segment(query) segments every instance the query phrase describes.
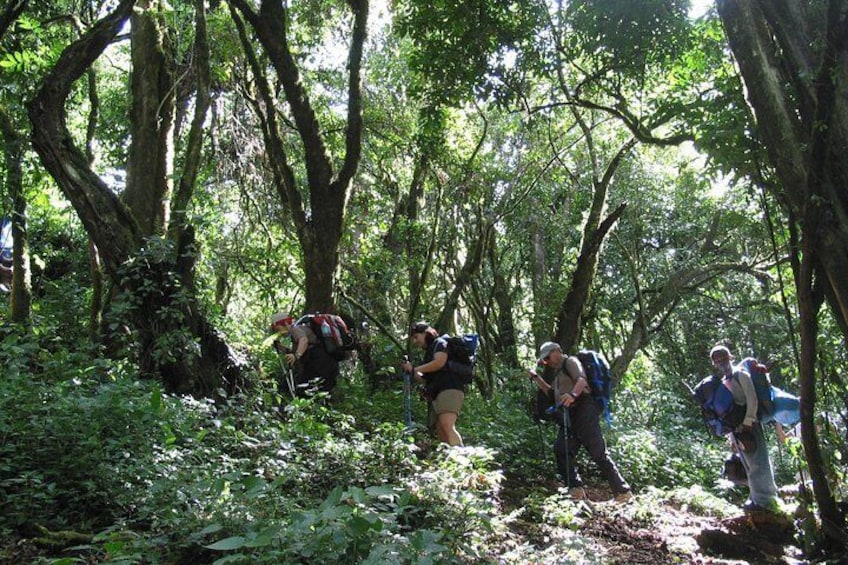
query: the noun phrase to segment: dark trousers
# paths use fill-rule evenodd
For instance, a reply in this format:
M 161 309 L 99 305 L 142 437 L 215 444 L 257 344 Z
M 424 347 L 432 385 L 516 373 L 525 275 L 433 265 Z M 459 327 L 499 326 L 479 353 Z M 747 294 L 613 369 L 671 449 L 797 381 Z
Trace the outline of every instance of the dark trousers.
M 576 467 L 576 458 L 580 447 L 584 446 L 590 457 L 594 461 L 609 484 L 614 494 L 619 494 L 630 490 L 629 486 L 622 477 L 617 467 L 608 454 L 600 425 L 600 410 L 594 401 L 588 395 L 584 395 L 568 409 L 568 431 L 561 415 L 558 422 L 559 428 L 554 447 L 557 469 L 562 479 L 566 481 L 569 487 L 582 486 L 582 480 Z
M 295 394 L 299 396 L 305 396 L 310 383 L 317 383 L 318 390 L 330 393 L 336 386 L 339 374 L 339 361 L 330 355 L 321 346 L 310 346 L 302 358 L 295 366 L 295 384 L 297 388 Z

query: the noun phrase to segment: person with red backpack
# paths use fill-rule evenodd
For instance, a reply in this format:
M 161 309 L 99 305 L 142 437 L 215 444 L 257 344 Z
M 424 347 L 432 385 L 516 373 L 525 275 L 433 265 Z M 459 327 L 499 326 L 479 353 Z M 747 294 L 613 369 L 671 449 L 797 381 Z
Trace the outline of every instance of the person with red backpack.
M 582 364 L 577 356 L 566 356 L 560 345 L 554 342 L 546 342 L 540 348 L 537 362 L 545 367 L 541 376 L 532 369 L 528 370 L 528 376 L 542 392 L 548 396 L 553 409 L 557 414 L 558 433 L 554 445 L 557 470 L 567 485 L 571 498 L 584 500 L 587 496 L 576 466 L 576 458 L 579 448 L 583 445 L 609 484 L 617 502 L 626 502 L 632 498 L 631 490 L 608 453 L 600 425 L 600 408 L 592 397 Z
M 310 383 L 317 383 L 318 390 L 330 394 L 336 386 L 340 372 L 338 360 L 327 352 L 321 345 L 319 338 L 308 324 L 295 324 L 294 318 L 289 313 L 276 313 L 271 320 L 271 331 L 283 337 L 287 336 L 291 338 L 292 348 L 287 350 L 282 346 L 280 338 L 274 342 L 274 347 L 285 356 L 285 361 L 293 370 L 295 376 L 294 380 L 295 390 L 288 391 L 293 395 L 302 397 L 307 395 Z
M 717 344 L 710 352 L 710 361 L 722 376 L 722 385 L 730 391 L 736 405 L 744 408 L 744 415 L 740 424 L 728 434 L 732 445 L 740 454 L 748 477 L 749 499 L 742 508 L 747 512 L 766 511 L 773 512 L 778 509 L 777 492 L 773 470 L 761 423 L 757 420 L 758 398 L 751 375 L 740 367 L 734 367 L 733 362 L 734 357 L 727 346 Z

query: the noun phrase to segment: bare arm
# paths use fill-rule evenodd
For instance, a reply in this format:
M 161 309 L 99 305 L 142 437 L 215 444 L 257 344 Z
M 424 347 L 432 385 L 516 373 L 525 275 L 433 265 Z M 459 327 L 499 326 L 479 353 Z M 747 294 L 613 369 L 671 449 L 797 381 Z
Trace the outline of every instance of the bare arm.
M 575 384 L 571 391 L 563 391 L 564 395 L 570 393 L 575 399 L 585 392 L 589 392 L 589 387 L 582 365 L 579 360 L 579 359 L 573 356 L 569 356 L 566 360 L 566 369 L 574 381 L 575 379 Z

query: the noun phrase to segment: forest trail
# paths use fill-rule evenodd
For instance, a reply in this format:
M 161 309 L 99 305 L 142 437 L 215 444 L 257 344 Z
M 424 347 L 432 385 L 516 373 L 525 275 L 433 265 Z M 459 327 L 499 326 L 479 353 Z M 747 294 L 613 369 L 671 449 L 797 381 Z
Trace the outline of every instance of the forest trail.
M 545 558 L 531 562 L 537 565 L 560 563 L 583 563 L 648 564 L 655 565 L 688 563 L 704 565 L 771 564 L 803 564 L 801 549 L 790 544 L 795 541 L 794 526 L 788 518 L 771 515 L 745 515 L 740 510 L 739 515 L 728 518 L 701 515 L 682 504 L 652 500 L 651 494 L 637 495 L 628 503 L 613 502 L 611 493 L 607 487 L 590 486 L 586 488 L 589 500 L 575 503 L 576 513 L 570 528 L 523 519 L 516 522 L 513 532 L 541 551 Z M 507 483 L 503 492 L 505 513 L 520 507 L 529 487 L 510 488 Z M 548 485 L 533 485 L 530 490 L 543 486 L 553 493 L 561 486 L 552 480 Z M 702 549 L 701 544 L 716 548 L 708 554 Z M 563 554 L 563 548 L 575 548 L 570 554 Z

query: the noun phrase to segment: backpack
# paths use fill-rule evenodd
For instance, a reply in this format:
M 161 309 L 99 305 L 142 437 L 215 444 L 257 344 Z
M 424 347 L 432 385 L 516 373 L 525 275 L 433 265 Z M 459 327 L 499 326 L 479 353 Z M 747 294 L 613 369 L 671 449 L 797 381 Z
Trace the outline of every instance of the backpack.
M 744 358 L 735 370 L 742 370 L 746 372 L 750 375 L 753 382 L 757 397 L 758 403 L 757 417 L 759 421 L 764 422 L 774 414 L 774 408 L 771 382 L 767 367 L 760 363 L 753 357 Z
M 752 379 L 758 399 L 757 419 L 763 424 L 774 421 L 788 427 L 794 426 L 800 419 L 800 402 L 799 398 L 776 387 L 771 384 L 768 368 L 751 356 L 742 360 L 736 368 L 748 372 Z
M 465 334 L 461 336 L 449 336 L 446 334 L 441 337 L 447 341 L 447 353 L 448 357 L 447 366 L 448 369 L 462 386 L 467 386 L 472 382 L 476 363 L 476 352 L 480 337 L 476 334 Z
M 337 360 L 342 360 L 346 358 L 348 352 L 356 348 L 358 344 L 356 336 L 340 316 L 333 314 L 312 313 L 304 315 L 296 321 L 294 325 L 307 325 L 315 335 L 319 343 L 326 352 Z
M 735 404 L 731 391 L 723 385 L 721 376 L 710 376 L 703 379 L 694 389 L 692 393 L 693 398 L 700 408 L 702 416 L 710 432 L 717 436 L 723 436 L 731 432 L 741 424 L 745 416 L 746 406 Z
M 576 356 L 581 363 L 594 400 L 604 414 L 608 424 L 611 420 L 610 406 L 611 390 L 611 375 L 608 363 L 602 355 L 592 350 L 581 350 Z M 537 389 L 535 400 L 531 407 L 531 416 L 538 421 L 558 421 L 559 417 L 555 411 L 551 409 L 554 403 L 553 396 Z M 549 380 L 545 379 L 550 384 Z
M 582 350 L 577 353 L 577 357 L 582 364 L 587 381 L 590 386 L 592 396 L 596 403 L 603 413 L 608 424 L 611 420 L 610 406 L 611 392 L 612 387 L 610 367 L 605 358 L 600 354 L 592 350 Z

